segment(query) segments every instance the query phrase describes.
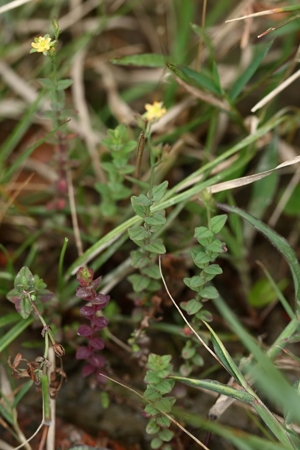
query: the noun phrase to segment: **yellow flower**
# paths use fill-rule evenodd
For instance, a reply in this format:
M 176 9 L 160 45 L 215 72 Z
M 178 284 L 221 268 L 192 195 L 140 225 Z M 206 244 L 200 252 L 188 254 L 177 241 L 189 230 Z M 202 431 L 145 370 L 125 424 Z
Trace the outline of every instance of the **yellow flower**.
M 145 108 L 147 112 L 144 115 L 145 118 L 149 121 L 150 121 L 161 118 L 165 113 L 166 115 L 166 108 L 163 107 L 163 102 L 158 102 L 156 101 L 152 104 L 147 104 L 146 103 Z
M 48 34 L 43 37 L 39 37 L 34 39 L 35 42 L 32 42 L 31 45 L 32 46 L 31 53 L 34 52 L 41 52 L 45 54 L 43 55 L 47 55 L 47 53 L 55 43 L 55 41 L 51 41 L 51 39 Z

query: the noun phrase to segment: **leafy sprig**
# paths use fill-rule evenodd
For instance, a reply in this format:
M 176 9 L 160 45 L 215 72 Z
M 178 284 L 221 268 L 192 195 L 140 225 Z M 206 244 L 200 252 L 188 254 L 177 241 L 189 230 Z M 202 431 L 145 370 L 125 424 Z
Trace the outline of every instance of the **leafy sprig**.
M 76 358 L 82 360 L 86 360 L 87 362 L 83 368 L 82 371 L 83 376 L 88 376 L 93 374 L 99 383 L 105 383 L 106 380 L 99 373 L 99 369 L 105 366 L 106 362 L 104 357 L 97 352 L 105 347 L 104 340 L 98 336 L 98 332 L 109 324 L 109 320 L 102 316 L 98 316 L 97 313 L 103 309 L 108 304 L 110 297 L 97 292 L 97 290 L 100 285 L 102 277 L 99 277 L 94 280 L 94 270 L 81 267 L 78 271 L 77 275 L 77 279 L 80 285 L 76 291 L 76 296 L 91 304 L 81 307 L 80 311 L 81 315 L 91 322 L 89 325 L 85 324 L 80 325 L 77 332 L 78 335 L 86 338 L 88 342 L 88 346 L 79 346 L 76 353 Z
M 106 173 L 108 178 L 107 183 L 96 183 L 95 188 L 102 196 L 101 210 L 104 216 L 114 216 L 118 210 L 117 202 L 130 197 L 132 192 L 132 189 L 125 185 L 125 178 L 132 178 L 128 175 L 135 171 L 135 166 L 129 164 L 130 153 L 135 149 L 137 145 L 136 141 L 129 139 L 128 132 L 126 125 L 122 124 L 114 129 L 109 129 L 107 138 L 103 139 L 102 143 L 107 147 L 110 153 L 109 155 L 110 159 L 106 161 L 102 161 L 102 166 Z
M 225 244 L 215 237 L 221 231 L 225 224 L 227 219 L 227 215 L 217 215 L 209 220 L 209 227 L 201 226 L 196 228 L 194 235 L 200 245 L 192 250 L 192 257 L 195 264 L 200 270 L 199 274 L 192 277 L 185 278 L 184 283 L 192 290 L 196 292 L 195 297 L 187 302 L 182 302 L 180 306 L 190 315 L 193 316 L 192 323 L 195 329 L 199 330 L 202 320 L 209 322 L 212 320 L 211 313 L 207 310 L 203 309 L 203 303 L 211 299 L 215 299 L 219 296 L 218 291 L 208 283 L 216 276 L 222 273 L 222 269 L 219 265 L 214 263 L 214 260 L 221 254 L 227 251 Z M 180 372 L 182 376 L 187 376 L 193 371 L 194 367 L 203 366 L 203 359 L 197 352 L 198 343 L 190 339 L 186 343 L 182 351 L 181 355 L 185 362 L 180 367 Z
M 175 402 L 175 397 L 165 397 L 165 395 L 170 393 L 174 386 L 174 380 L 166 378 L 171 374 L 173 368 L 170 363 L 171 359 L 170 355 L 159 356 L 153 353 L 149 355 L 148 361 L 146 366 L 148 370 L 144 379 L 148 386 L 144 394 L 144 397 L 148 403 L 144 410 L 143 415 L 150 419 L 145 431 L 151 435 L 156 435 L 151 441 L 151 448 L 155 449 L 170 450 L 172 446 L 163 443 L 169 442 L 173 438 L 174 434 L 169 428 L 171 424 L 171 420 L 163 413 L 169 414 L 170 413 Z
M 133 208 L 137 215 L 143 219 L 143 225 L 128 229 L 130 239 L 140 248 L 131 252 L 131 264 L 134 268 L 138 269 L 140 273 L 131 275 L 128 278 L 133 287 L 134 293 L 133 297 L 138 303 L 144 299 L 148 299 L 161 287 L 159 270 L 155 260 L 157 256 L 166 252 L 162 239 L 153 236 L 159 231 L 166 221 L 164 210 L 159 210 L 155 212 L 150 211 L 153 205 L 164 197 L 169 182 L 165 181 L 159 185 L 155 187 L 146 195 L 142 194 L 137 197 L 133 196 L 131 200 Z

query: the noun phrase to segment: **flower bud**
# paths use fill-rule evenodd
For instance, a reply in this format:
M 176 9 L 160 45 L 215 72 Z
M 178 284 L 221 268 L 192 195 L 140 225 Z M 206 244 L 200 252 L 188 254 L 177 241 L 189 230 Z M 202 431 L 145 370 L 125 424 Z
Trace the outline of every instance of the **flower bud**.
M 53 345 L 53 348 L 56 356 L 61 357 L 65 355 L 65 350 L 63 346 L 62 345 L 55 342 Z

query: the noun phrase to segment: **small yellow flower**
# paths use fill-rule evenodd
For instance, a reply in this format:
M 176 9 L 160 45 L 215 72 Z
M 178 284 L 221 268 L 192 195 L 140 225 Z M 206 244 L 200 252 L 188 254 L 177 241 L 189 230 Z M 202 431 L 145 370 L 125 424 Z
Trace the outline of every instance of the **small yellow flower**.
M 55 41 L 51 41 L 51 39 L 49 35 L 45 35 L 44 37 L 40 36 L 40 37 L 34 39 L 35 42 L 32 42 L 31 45 L 32 46 L 31 53 L 36 52 L 42 53 L 45 55 L 47 55 L 47 53 L 55 43 Z
M 156 101 L 152 104 L 147 104 L 146 103 L 145 108 L 147 112 L 142 116 L 144 117 L 149 121 L 156 120 L 154 119 L 159 119 L 167 112 L 166 108 L 163 107 L 163 102 L 158 102 Z

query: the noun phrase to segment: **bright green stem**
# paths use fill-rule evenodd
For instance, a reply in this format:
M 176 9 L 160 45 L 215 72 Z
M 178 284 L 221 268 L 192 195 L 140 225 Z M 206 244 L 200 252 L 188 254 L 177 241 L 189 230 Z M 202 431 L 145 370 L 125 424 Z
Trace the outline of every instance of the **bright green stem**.
M 43 375 L 42 380 L 41 378 L 42 390 L 43 403 L 44 421 L 45 425 L 50 425 L 51 421 L 51 413 L 49 395 L 49 382 L 48 375 Z

